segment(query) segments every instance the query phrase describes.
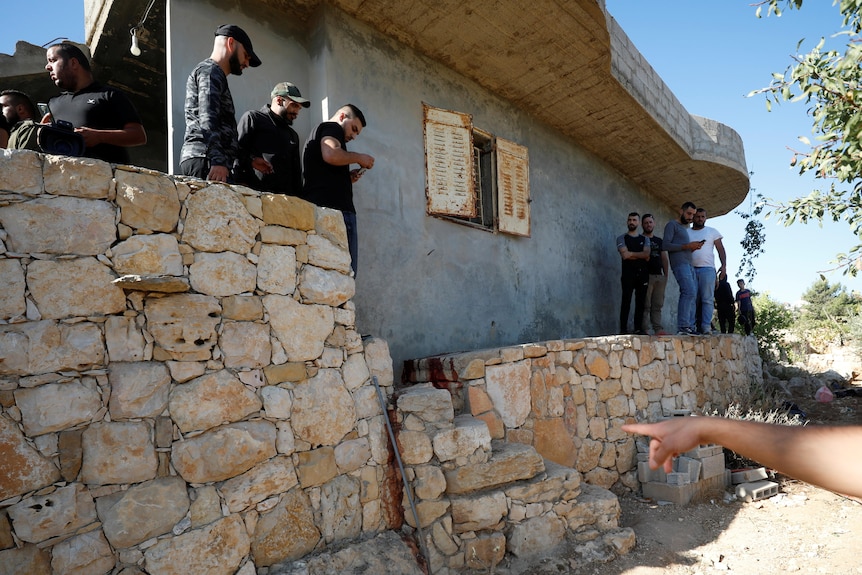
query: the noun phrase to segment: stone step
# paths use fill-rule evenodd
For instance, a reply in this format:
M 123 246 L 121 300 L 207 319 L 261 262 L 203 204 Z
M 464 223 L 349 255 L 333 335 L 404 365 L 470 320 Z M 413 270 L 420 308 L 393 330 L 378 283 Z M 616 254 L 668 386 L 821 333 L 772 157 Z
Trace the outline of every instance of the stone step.
M 465 494 L 505 485 L 519 480 L 530 479 L 534 477 L 545 470 L 545 465 L 542 457 L 532 446 L 501 441 L 491 441 L 492 453 L 487 462 L 458 467 L 444 471 L 447 484 L 446 492 L 451 495 Z
M 440 462 L 454 461 L 455 466 L 467 466 L 487 462 L 491 453 L 491 437 L 486 422 L 470 415 L 459 415 L 454 418 L 452 428 L 438 431 L 432 439 L 432 446 L 435 454 Z

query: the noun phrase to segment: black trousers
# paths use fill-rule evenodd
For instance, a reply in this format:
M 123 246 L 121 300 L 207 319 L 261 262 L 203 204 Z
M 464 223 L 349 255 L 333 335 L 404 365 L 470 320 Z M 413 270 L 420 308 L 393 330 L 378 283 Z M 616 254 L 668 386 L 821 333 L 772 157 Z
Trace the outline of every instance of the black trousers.
M 733 304 L 721 304 L 717 306 L 717 314 L 721 333 L 734 333 L 736 319 Z
M 749 310 L 740 312 L 739 317 L 740 322 L 745 330 L 746 335 L 750 335 L 754 329 L 755 323 L 755 315 L 754 310 Z
M 645 327 L 643 324 L 643 320 L 645 305 L 645 301 L 649 278 L 648 274 L 628 274 L 624 273 L 621 277 L 622 293 L 622 299 L 620 309 L 620 333 L 630 333 L 628 326 L 628 320 L 631 308 L 631 304 L 632 294 L 635 298 L 634 325 L 634 331 L 646 333 Z

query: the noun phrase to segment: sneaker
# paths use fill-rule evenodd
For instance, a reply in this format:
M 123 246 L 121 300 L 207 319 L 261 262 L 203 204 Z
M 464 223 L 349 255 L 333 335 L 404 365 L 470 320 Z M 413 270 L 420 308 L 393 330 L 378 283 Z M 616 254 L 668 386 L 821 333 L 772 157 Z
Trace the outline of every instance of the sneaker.
M 696 335 L 694 331 L 690 328 L 681 328 L 677 333 L 677 335 L 683 335 L 692 336 Z

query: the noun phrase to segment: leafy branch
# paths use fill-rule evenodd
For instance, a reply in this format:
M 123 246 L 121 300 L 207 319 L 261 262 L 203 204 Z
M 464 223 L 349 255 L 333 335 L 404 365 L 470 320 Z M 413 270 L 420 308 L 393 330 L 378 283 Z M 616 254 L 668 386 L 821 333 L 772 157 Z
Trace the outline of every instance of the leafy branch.
M 770 209 L 766 216 L 776 215 L 781 224 L 822 222 L 826 219 L 846 222 L 861 242 L 847 252 L 836 254 L 836 268 L 855 276 L 862 263 L 862 35 L 862 0 L 833 0 L 833 6 L 838 5 L 842 19 L 842 30 L 832 37 L 845 40 L 844 50 L 825 50 L 826 39 L 822 38 L 809 53 L 792 57 L 792 64 L 782 73 L 774 73 L 769 86 L 752 92 L 748 96 L 761 95 L 765 97 L 767 110 L 784 101 L 803 102 L 808 106 L 807 113 L 812 119 L 812 131 L 816 136 L 813 143 L 808 137 L 798 137 L 801 143 L 810 148 L 806 151 L 794 151 L 790 164 L 798 168 L 800 175 L 809 172 L 817 179 L 829 183 L 826 190 L 814 190 L 807 196 L 781 203 L 763 198 L 762 206 Z M 765 8 L 767 15 L 781 16 L 782 9 L 801 9 L 804 0 L 764 0 L 753 5 L 757 7 L 756 16 L 761 17 Z M 802 44 L 801 40 L 796 47 L 798 53 Z

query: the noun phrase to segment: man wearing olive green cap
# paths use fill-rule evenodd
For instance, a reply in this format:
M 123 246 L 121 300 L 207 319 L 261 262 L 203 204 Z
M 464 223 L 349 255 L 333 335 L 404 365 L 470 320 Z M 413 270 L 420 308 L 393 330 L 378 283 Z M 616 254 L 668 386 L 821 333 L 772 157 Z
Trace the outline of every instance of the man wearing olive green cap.
M 290 82 L 280 82 L 271 91 L 271 102 L 260 109 L 246 112 L 242 117 L 238 125 L 239 143 L 238 164 L 234 175 L 237 182 L 261 191 L 299 196 L 302 190 L 302 180 L 299 137 L 291 126 L 302 108 L 310 107 L 310 101 L 302 97 L 298 88 Z

